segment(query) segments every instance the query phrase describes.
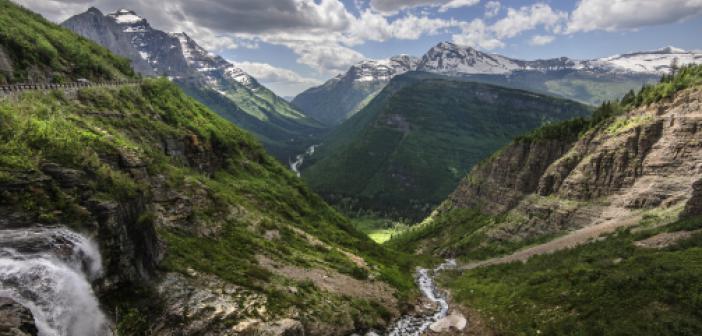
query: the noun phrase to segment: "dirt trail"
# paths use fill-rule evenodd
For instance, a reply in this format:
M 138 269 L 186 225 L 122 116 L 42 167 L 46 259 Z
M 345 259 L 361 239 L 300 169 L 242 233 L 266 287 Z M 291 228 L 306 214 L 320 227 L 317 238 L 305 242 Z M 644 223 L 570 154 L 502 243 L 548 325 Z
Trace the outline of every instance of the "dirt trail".
M 603 220 L 593 225 L 582 228 L 550 241 L 546 243 L 526 248 L 510 255 L 488 259 L 459 266 L 458 269 L 464 270 L 468 270 L 486 266 L 509 263 L 519 261 L 526 262 L 531 256 L 547 254 L 581 245 L 605 234 L 613 232 L 620 228 L 636 225 L 640 222 L 642 216 L 640 212 L 634 212 L 623 208 L 613 207 L 605 210 L 602 215 Z

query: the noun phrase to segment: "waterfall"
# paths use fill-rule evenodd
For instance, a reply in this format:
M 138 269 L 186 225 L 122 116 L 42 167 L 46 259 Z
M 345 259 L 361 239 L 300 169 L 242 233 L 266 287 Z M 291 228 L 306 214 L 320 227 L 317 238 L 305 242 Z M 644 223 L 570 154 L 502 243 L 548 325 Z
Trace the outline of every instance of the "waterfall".
M 301 175 L 300 168 L 304 162 L 305 158 L 311 156 L 315 153 L 316 147 L 320 146 L 318 145 L 311 145 L 305 152 L 301 154 L 297 155 L 294 161 L 290 163 L 290 168 L 299 178 Z
M 0 296 L 10 298 L 30 309 L 41 336 L 107 336 L 112 334 L 106 319 L 93 292 L 90 282 L 100 276 L 102 271 L 101 258 L 97 246 L 89 239 L 65 228 L 30 228 L 14 230 L 0 230 Z

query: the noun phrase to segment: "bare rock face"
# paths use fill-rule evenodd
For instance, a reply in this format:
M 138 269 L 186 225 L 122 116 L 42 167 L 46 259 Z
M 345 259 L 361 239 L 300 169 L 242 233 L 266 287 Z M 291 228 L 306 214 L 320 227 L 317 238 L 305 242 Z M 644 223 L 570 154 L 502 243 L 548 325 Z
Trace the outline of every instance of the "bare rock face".
M 497 240 L 526 238 L 590 226 L 619 227 L 625 223 L 636 224 L 646 213 L 667 214 L 661 221 L 702 214 L 702 89 L 692 88 L 678 93 L 671 99 L 636 109 L 610 123 L 589 131 L 576 142 L 540 141 L 528 143 L 515 142 L 492 158 L 478 165 L 444 204 L 441 211 L 457 208 L 478 208 L 489 214 L 508 214 L 505 221 L 491 228 L 487 235 Z
M 84 37 L 94 41 L 107 48 L 116 54 L 125 56 L 132 61 L 132 65 L 137 72 L 147 75 L 155 75 L 153 68 L 139 54 L 131 45 L 131 37 L 117 24 L 103 15 L 97 8 L 92 7 L 84 13 L 75 16 L 62 24 L 65 27 Z
M 468 178 L 461 183 L 457 189 L 449 198 L 452 205 L 459 208 L 480 208 L 487 213 L 498 214 L 515 207 L 524 196 L 538 190 L 538 176 L 542 175 L 549 165 L 571 148 L 573 142 L 548 140 L 534 143 L 526 142 L 517 142 L 507 147 L 499 154 L 478 165 L 473 169 Z
M 209 276 L 192 271 L 188 276 L 175 273 L 169 273 L 163 278 L 158 287 L 158 292 L 164 299 L 165 308 L 164 313 L 154 331 L 154 335 L 168 336 L 175 335 L 240 335 L 253 328 L 257 330 L 268 330 L 260 320 L 252 320 L 252 317 L 268 318 L 265 306 L 266 298 L 241 287 L 227 283 L 213 276 Z M 230 321 L 245 320 L 232 328 Z M 274 330 L 282 329 L 282 326 L 275 326 Z M 289 334 L 273 334 L 272 335 L 287 335 Z M 265 335 L 259 333 L 255 335 Z
M 11 299 L 7 298 L 0 298 L 0 336 L 34 336 L 38 335 L 38 330 L 35 324 L 33 316 L 30 310 Z

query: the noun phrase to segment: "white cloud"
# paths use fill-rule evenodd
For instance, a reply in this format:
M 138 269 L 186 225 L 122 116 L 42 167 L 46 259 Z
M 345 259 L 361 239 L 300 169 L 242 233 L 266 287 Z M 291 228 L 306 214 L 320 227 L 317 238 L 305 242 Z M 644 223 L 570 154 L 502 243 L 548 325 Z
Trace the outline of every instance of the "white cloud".
M 68 2 L 60 0 L 12 0 L 16 3 L 32 10 L 40 13 L 46 18 L 55 22 L 59 22 L 64 20 L 77 13 L 87 10 L 88 8 L 93 2 L 92 0 L 88 0 L 82 1 L 80 0 Z
M 444 12 L 450 9 L 466 7 L 473 6 L 479 3 L 481 1 L 479 0 L 453 0 L 443 5 L 439 8 L 439 12 Z
M 549 44 L 555 40 L 555 37 L 551 35 L 536 35 L 531 38 L 529 43 L 532 45 L 536 46 L 540 46 Z
M 485 5 L 485 16 L 486 18 L 490 18 L 494 17 L 498 15 L 501 9 L 501 5 L 499 1 L 488 1 Z
M 347 70 L 350 65 L 357 63 L 366 58 L 363 54 L 344 46 L 331 44 L 321 45 L 314 43 L 303 43 L 295 42 L 292 44 L 287 44 L 298 56 L 298 63 L 306 65 L 317 70 L 321 73 L 330 73 L 343 71 Z
M 578 3 L 576 9 L 572 12 L 566 33 L 585 32 L 595 30 L 603 30 L 610 31 L 626 29 L 634 29 L 645 26 L 657 25 L 677 22 L 692 17 L 702 15 L 702 1 L 698 0 L 642 0 L 638 1 L 628 0 L 583 0 Z
M 416 7 L 438 7 L 441 12 L 451 9 L 477 5 L 481 0 L 370 0 L 370 6 L 377 11 L 386 14 L 395 14 L 400 11 L 403 10 Z
M 555 33 L 562 31 L 562 26 L 567 20 L 567 13 L 556 11 L 546 4 L 540 3 L 529 6 L 525 6 L 518 9 L 510 8 L 507 9 L 507 15 L 496 22 L 492 25 L 488 25 L 481 19 L 477 19 L 470 22 L 461 24 L 461 33 L 453 35 L 453 41 L 458 44 L 471 46 L 490 50 L 505 47 L 504 40 L 515 37 L 526 31 L 532 30 L 539 27 L 543 27 L 547 31 Z M 539 42 L 545 42 L 544 38 L 541 38 Z
M 526 6 L 519 9 L 509 8 L 506 16 L 495 23 L 492 28 L 497 38 L 502 39 L 515 37 L 524 31 L 531 30 L 539 26 L 543 26 L 548 29 L 555 32 L 561 31 L 560 24 L 564 22 L 567 18 L 567 14 L 563 12 L 554 11 L 551 7 L 546 4 L 540 3 L 530 6 Z
M 490 27 L 485 24 L 481 19 L 477 19 L 463 25 L 461 34 L 455 34 L 451 37 L 456 44 L 481 48 L 490 50 L 504 47 L 505 43 L 496 38 L 492 32 Z
M 248 62 L 249 61 L 241 62 L 229 61 L 242 69 L 246 72 L 262 82 L 273 83 L 300 84 L 307 84 L 311 85 L 320 84 L 319 80 L 302 76 L 295 72 L 287 69 L 274 66 L 266 63 Z

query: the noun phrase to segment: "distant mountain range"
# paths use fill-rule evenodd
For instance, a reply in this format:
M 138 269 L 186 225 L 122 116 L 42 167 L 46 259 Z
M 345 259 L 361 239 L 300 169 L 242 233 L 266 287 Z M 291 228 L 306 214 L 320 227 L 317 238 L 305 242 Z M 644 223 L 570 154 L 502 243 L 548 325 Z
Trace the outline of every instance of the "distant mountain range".
M 61 25 L 106 47 L 115 53 L 130 59 L 136 71 L 146 76 L 162 75 L 166 76 L 183 88 L 186 92 L 226 118 L 257 136 L 274 156 L 285 162 L 308 146 L 325 130 L 321 124 L 298 111 L 284 99 L 279 97 L 241 69 L 222 58 L 207 51 L 185 33 L 167 33 L 153 28 L 146 19 L 129 10 L 124 9 L 105 15 L 96 8 L 91 8 L 86 12 L 72 17 Z
M 565 57 L 544 60 L 526 61 L 482 52 L 473 48 L 460 46 L 449 42 L 440 42 L 420 58 L 404 55 L 381 61 L 364 61 L 351 67 L 347 72 L 328 81 L 322 85 L 302 92 L 292 102 L 309 116 L 328 124 L 338 124 L 358 111 L 395 76 L 410 71 L 430 72 L 484 82 L 560 96 L 590 104 L 597 104 L 605 100 L 618 98 L 630 90 L 639 88 L 642 84 L 655 81 L 663 74 L 669 73 L 674 60 L 680 65 L 702 62 L 702 52 L 690 52 L 672 47 L 651 51 L 632 53 L 592 60 L 577 60 Z
M 513 138 L 549 122 L 589 115 L 590 111 L 587 106 L 576 102 L 490 84 L 471 82 L 436 74 L 417 72 L 407 72 L 392 79 L 371 102 L 355 115 L 332 131 L 316 152 L 305 161 L 302 176 L 313 189 L 341 208 L 370 210 L 385 216 L 418 219 L 425 215 L 454 189 L 465 173 L 475 164 L 506 144 Z

